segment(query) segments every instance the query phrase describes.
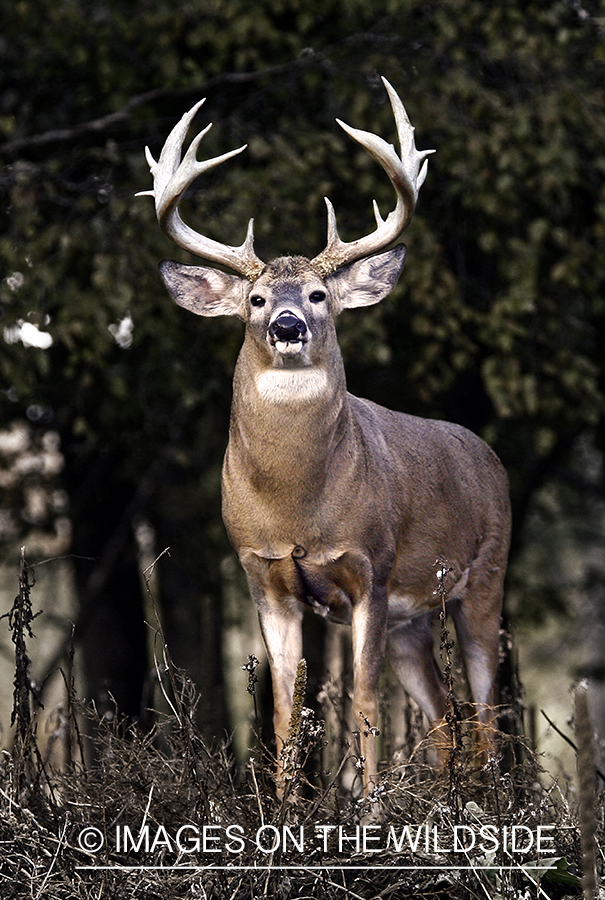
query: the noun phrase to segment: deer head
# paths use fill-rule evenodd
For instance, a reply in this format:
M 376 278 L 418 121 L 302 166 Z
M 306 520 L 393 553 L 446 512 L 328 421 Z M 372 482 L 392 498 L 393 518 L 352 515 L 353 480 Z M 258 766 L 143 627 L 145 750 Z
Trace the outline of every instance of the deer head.
M 383 219 L 374 201 L 376 228 L 371 234 L 347 244 L 339 238 L 333 204 L 326 198 L 328 214 L 328 240 L 325 249 L 311 261 L 299 257 L 278 259 L 266 266 L 255 254 L 253 246 L 253 219 L 249 222 L 246 239 L 239 248 L 220 244 L 191 230 L 180 218 L 177 205 L 194 178 L 244 150 L 245 146 L 204 162 L 196 160 L 196 152 L 210 125 L 196 137 L 181 160 L 182 147 L 188 129 L 203 100 L 184 115 L 167 139 L 158 162 L 146 151 L 154 181 L 154 190 L 141 193 L 154 196 L 158 219 L 164 232 L 182 248 L 239 273 L 239 277 L 212 268 L 187 266 L 169 260 L 162 263 L 160 269 L 164 281 L 176 303 L 202 316 L 235 315 L 247 323 L 246 343 L 257 347 L 259 361 L 275 368 L 304 368 L 317 365 L 319 358 L 338 357 L 333 320 L 342 309 L 376 304 L 393 289 L 403 266 L 406 251 L 403 245 L 369 259 L 368 255 L 378 253 L 400 236 L 412 217 L 419 190 L 426 176 L 428 151 L 416 150 L 413 130 L 402 103 L 392 86 L 383 78 L 394 114 L 400 145 L 400 155 L 381 137 L 338 123 L 379 162 L 387 173 L 398 197 L 395 208 Z

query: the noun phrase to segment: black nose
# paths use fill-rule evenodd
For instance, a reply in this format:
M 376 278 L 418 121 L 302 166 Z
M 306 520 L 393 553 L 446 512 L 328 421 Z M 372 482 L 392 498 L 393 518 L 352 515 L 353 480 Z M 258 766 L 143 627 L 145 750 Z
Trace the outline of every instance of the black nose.
M 278 316 L 270 325 L 268 331 L 270 336 L 273 341 L 295 341 L 303 339 L 307 331 L 307 327 L 304 321 L 290 311 L 285 311 Z

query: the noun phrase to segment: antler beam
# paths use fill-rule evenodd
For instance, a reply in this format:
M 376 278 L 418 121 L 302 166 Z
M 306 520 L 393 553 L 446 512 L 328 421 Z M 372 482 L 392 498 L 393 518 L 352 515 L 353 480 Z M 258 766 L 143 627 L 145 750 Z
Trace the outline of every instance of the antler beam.
M 405 230 L 413 214 L 419 190 L 425 179 L 428 164 L 426 158 L 434 150 L 418 151 L 414 141 L 414 131 L 400 97 L 384 77 L 383 82 L 388 93 L 396 122 L 401 156 L 397 154 L 394 147 L 375 134 L 355 129 L 338 120 L 339 125 L 377 160 L 386 172 L 397 194 L 397 204 L 384 221 L 374 200 L 376 228 L 371 234 L 349 243 L 343 242 L 339 237 L 334 209 L 329 199 L 325 198 L 328 214 L 328 234 L 326 248 L 310 262 L 322 277 L 329 274 L 345 264 L 383 250 Z M 149 195 L 154 197 L 157 217 L 163 232 L 179 246 L 207 260 L 221 264 L 254 281 L 266 266 L 253 251 L 253 218 L 249 222 L 246 239 L 240 247 L 234 247 L 217 242 L 196 232 L 183 222 L 178 211 L 178 205 L 184 193 L 197 177 L 243 151 L 246 145 L 209 160 L 199 161 L 196 157 L 198 146 L 211 127 L 207 126 L 192 142 L 181 161 L 182 148 L 189 126 L 204 100 L 202 99 L 183 116 L 168 136 L 157 163 L 146 147 L 146 155 L 154 181 L 153 190 L 141 192 L 136 196 Z
M 394 147 L 375 134 L 355 129 L 336 119 L 343 130 L 366 149 L 380 164 L 388 175 L 397 195 L 397 205 L 384 221 L 374 200 L 374 210 L 377 226 L 374 232 L 353 242 L 343 242 L 338 234 L 334 208 L 329 199 L 325 198 L 328 214 L 328 236 L 326 248 L 312 260 L 313 267 L 325 276 L 345 264 L 383 250 L 404 231 L 412 218 L 419 190 L 425 179 L 428 166 L 427 156 L 435 152 L 434 150 L 418 151 L 414 140 L 414 129 L 410 122 L 402 102 L 395 90 L 386 79 L 381 78 L 389 96 L 395 119 L 400 146 L 401 158 L 397 155 Z
M 181 161 L 182 148 L 189 127 L 200 106 L 205 102 L 205 97 L 183 116 L 168 136 L 157 163 L 146 147 L 146 156 L 154 182 L 153 190 L 140 192 L 136 196 L 148 195 L 154 197 L 157 218 L 164 233 L 180 247 L 202 258 L 225 266 L 251 280 L 258 276 L 265 265 L 256 255 L 253 248 L 253 218 L 249 222 L 246 239 L 240 247 L 234 247 L 215 241 L 196 232 L 183 222 L 178 211 L 178 205 L 185 191 L 198 176 L 215 167 L 246 149 L 246 145 L 211 159 L 198 162 L 196 155 L 199 144 L 212 126 L 208 125 L 192 142 Z

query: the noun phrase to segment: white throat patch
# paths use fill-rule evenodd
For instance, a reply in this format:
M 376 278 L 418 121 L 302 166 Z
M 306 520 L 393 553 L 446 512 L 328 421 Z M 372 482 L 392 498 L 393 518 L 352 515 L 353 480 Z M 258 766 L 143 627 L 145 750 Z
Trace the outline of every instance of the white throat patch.
M 325 369 L 310 367 L 303 367 L 295 369 L 267 369 L 256 376 L 255 381 L 256 387 L 262 399 L 271 403 L 285 403 L 305 401 L 310 401 L 321 398 L 325 393 L 328 387 L 328 377 Z

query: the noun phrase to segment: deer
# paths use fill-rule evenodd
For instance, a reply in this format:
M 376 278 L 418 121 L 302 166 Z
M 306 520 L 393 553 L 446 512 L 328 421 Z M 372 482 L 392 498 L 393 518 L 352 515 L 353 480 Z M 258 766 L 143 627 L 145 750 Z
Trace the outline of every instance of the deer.
M 196 151 L 211 125 L 202 130 L 181 156 L 188 130 L 204 99 L 192 107 L 170 132 L 157 162 L 146 148 L 154 189 L 140 193 L 153 196 L 159 226 L 174 243 L 197 257 L 231 271 L 164 260 L 160 265 L 161 278 L 176 304 L 199 316 L 235 316 L 244 321 L 244 338 L 235 367 L 228 443 L 222 470 L 222 514 L 227 534 L 244 570 L 257 609 L 271 674 L 278 767 L 278 794 L 283 792 L 283 769 L 278 762 L 288 736 L 296 671 L 303 652 L 302 621 L 305 608 L 352 627 L 353 714 L 360 717 L 359 748 L 364 797 L 378 785 L 377 735 L 379 718 L 379 679 L 385 655 L 405 691 L 428 717 L 439 761 L 445 762 L 446 689 L 433 652 L 432 624 L 444 601 L 455 627 L 473 700 L 483 754 L 493 746 L 501 610 L 510 534 L 510 508 L 507 476 L 500 460 L 484 441 L 460 425 L 392 411 L 348 393 L 335 322 L 341 310 L 376 305 L 392 291 L 402 271 L 407 248 L 397 241 L 411 220 L 432 151 L 418 151 L 409 119 L 397 91 L 383 78 L 394 116 L 401 153 L 381 137 L 337 121 L 340 127 L 381 165 L 396 192 L 396 205 L 384 220 L 374 201 L 375 230 L 355 241 L 345 242 L 339 237 L 334 207 L 327 197 L 327 247 L 312 259 L 289 255 L 264 263 L 254 252 L 253 218 L 242 245 L 234 248 L 196 232 L 182 220 L 177 206 L 196 177 L 245 150 L 247 145 L 200 162 Z

